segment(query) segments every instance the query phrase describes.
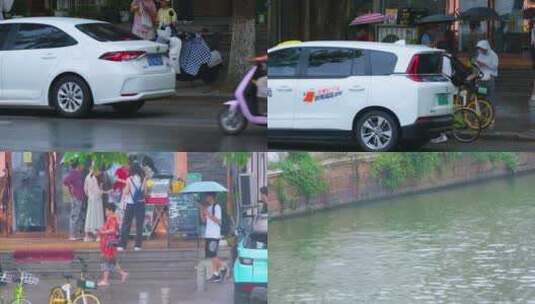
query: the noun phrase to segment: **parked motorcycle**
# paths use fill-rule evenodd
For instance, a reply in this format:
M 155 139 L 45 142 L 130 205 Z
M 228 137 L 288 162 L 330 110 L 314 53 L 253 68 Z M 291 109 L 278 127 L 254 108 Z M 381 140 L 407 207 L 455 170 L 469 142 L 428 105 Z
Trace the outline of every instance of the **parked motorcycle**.
M 178 81 L 192 81 L 200 79 L 207 84 L 213 84 L 218 78 L 223 66 L 223 58 L 221 54 L 217 49 L 209 47 L 205 40 L 204 34 L 184 32 L 178 32 L 170 26 L 165 27 L 167 28 L 157 30 L 157 42 L 166 43 L 169 45 L 169 57 L 171 66 L 175 69 Z
M 239 134 L 246 129 L 248 123 L 261 126 L 267 126 L 267 114 L 259 114 L 259 90 L 268 90 L 261 85 L 259 89 L 258 83 L 263 80 L 267 80 L 266 64 L 267 56 L 256 58 L 252 61 L 256 64 L 247 73 L 238 86 L 235 92 L 236 100 L 229 101 L 225 103 L 225 107 L 221 112 L 218 117 L 219 126 L 223 132 L 228 135 L 235 135 Z M 264 85 L 267 87 L 267 83 Z

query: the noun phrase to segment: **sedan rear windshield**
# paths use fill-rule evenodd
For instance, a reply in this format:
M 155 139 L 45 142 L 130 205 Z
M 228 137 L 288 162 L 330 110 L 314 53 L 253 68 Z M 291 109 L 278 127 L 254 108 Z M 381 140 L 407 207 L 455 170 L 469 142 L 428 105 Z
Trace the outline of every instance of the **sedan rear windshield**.
M 418 54 L 419 60 L 417 71 L 418 74 L 442 74 L 443 62 L 443 53 L 424 53 L 424 54 Z
M 142 40 L 141 38 L 133 34 L 128 31 L 111 24 L 107 23 L 88 23 L 86 24 L 81 24 L 76 26 L 80 31 L 94 39 L 101 42 L 114 42 L 121 41 L 138 40 Z

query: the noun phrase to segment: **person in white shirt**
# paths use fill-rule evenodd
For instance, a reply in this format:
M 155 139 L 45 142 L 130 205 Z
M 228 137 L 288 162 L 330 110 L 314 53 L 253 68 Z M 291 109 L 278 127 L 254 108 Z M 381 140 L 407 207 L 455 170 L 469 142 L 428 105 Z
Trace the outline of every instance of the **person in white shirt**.
M 205 258 L 211 258 L 213 275 L 207 280 L 211 282 L 219 282 L 223 280 L 227 270 L 223 263 L 218 256 L 219 242 L 222 236 L 221 234 L 222 216 L 222 208 L 216 201 L 216 193 L 207 193 L 206 198 L 207 207 L 201 207 L 201 220 L 206 223 L 205 238 Z
M 477 64 L 481 70 L 483 74 L 482 83 L 487 87 L 488 91 L 488 97 L 491 102 L 495 102 L 494 98 L 495 82 L 495 78 L 498 77 L 498 72 L 499 60 L 498 56 L 492 49 L 489 42 L 486 40 L 482 40 L 478 42 L 477 47 L 478 53 L 475 59 Z

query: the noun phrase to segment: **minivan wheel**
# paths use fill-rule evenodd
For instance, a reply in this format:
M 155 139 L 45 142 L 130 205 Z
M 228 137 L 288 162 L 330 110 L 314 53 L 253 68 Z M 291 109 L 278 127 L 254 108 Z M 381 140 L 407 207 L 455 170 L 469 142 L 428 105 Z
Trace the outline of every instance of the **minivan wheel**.
M 399 131 L 397 124 L 394 119 L 389 113 L 381 111 L 370 111 L 359 118 L 356 125 L 355 134 L 357 140 L 359 144 L 364 151 L 371 152 L 392 151 L 398 143 Z
M 84 80 L 77 76 L 73 75 L 69 75 L 62 77 L 54 83 L 51 92 L 52 105 L 62 116 L 74 118 L 77 117 L 83 117 L 87 115 L 91 108 L 92 101 L 91 92 Z
M 131 102 L 124 102 L 113 104 L 112 107 L 114 110 L 122 115 L 132 115 L 139 111 L 144 105 L 145 101 L 135 101 Z

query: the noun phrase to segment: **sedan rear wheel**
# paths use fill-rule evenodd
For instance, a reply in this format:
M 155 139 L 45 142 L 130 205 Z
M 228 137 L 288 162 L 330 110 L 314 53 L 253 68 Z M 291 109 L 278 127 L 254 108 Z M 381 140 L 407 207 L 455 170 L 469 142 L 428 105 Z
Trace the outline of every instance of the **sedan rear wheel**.
M 388 113 L 380 111 L 370 111 L 361 117 L 357 122 L 356 130 L 355 134 L 358 142 L 362 149 L 369 152 L 391 151 L 398 144 L 399 132 L 397 125 L 393 117 Z
M 82 117 L 87 115 L 91 107 L 91 92 L 84 80 L 77 76 L 69 75 L 61 78 L 54 83 L 51 93 L 52 103 L 56 110 L 62 115 L 66 117 Z

